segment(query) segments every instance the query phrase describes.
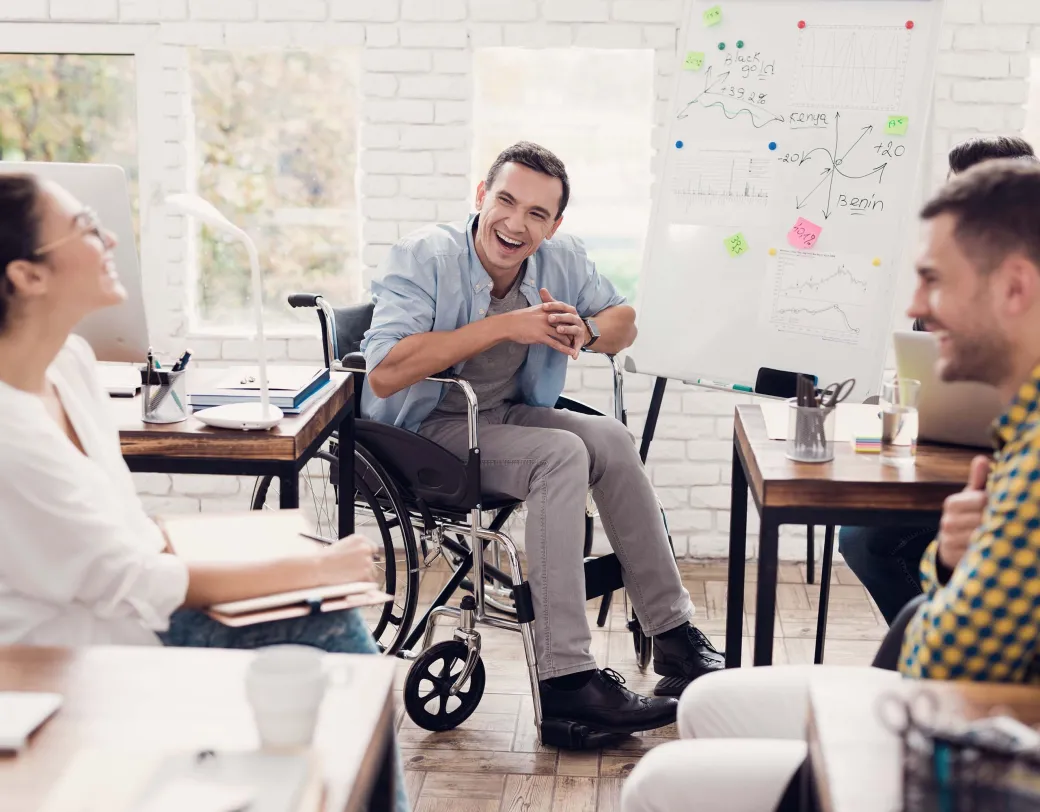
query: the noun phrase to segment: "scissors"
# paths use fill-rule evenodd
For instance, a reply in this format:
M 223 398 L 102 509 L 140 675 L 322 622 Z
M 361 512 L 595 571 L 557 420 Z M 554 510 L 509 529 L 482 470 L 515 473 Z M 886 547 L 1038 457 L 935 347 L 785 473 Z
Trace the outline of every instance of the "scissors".
M 832 383 L 820 391 L 819 398 L 819 406 L 830 408 L 845 400 L 851 394 L 856 382 L 854 378 L 850 378 L 838 383 Z

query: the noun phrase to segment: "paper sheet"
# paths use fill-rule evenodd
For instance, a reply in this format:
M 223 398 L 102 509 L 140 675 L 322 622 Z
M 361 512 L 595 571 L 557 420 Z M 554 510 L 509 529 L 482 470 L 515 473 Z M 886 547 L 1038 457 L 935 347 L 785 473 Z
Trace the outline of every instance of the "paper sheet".
M 850 442 L 856 437 L 880 437 L 881 424 L 879 406 L 875 404 L 839 404 L 835 418 L 835 442 Z M 765 401 L 760 404 L 766 427 L 767 434 L 770 440 L 786 440 L 788 431 L 789 407 L 786 401 Z

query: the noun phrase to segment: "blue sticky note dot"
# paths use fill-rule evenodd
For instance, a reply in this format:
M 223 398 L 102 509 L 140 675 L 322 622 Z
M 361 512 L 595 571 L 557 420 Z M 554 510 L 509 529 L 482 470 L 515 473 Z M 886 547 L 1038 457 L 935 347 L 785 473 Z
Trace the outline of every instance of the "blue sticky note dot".
M 769 150 L 773 151 L 776 150 L 777 146 L 776 142 L 769 142 L 768 146 Z
M 680 149 L 683 148 L 684 144 L 682 140 L 677 140 L 675 143 L 676 148 Z

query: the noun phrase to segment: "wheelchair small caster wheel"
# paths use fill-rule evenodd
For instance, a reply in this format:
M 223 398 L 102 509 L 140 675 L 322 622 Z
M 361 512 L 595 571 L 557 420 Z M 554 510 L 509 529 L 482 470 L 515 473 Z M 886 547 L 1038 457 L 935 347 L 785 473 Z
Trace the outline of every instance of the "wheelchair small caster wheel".
M 645 671 L 652 659 L 652 638 L 648 636 L 643 632 L 638 620 L 633 614 L 627 625 L 632 635 L 637 665 L 640 671 Z
M 426 730 L 439 731 L 454 729 L 471 715 L 481 700 L 485 685 L 485 670 L 482 661 L 478 659 L 472 674 L 461 690 L 452 697 L 450 690 L 467 659 L 467 645 L 459 640 L 449 640 L 433 645 L 417 657 L 409 669 L 404 686 L 404 700 L 407 713 L 415 723 Z

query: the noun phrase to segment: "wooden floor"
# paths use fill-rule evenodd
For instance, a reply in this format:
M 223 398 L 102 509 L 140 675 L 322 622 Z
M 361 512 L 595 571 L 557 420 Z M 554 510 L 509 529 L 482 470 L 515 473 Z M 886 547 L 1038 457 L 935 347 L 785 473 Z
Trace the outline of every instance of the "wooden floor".
M 676 735 L 675 726 L 630 737 L 609 749 L 590 752 L 568 752 L 537 745 L 524 656 L 519 634 L 482 627 L 482 657 L 487 673 L 486 691 L 475 713 L 456 730 L 433 734 L 416 726 L 405 713 L 398 693 L 398 727 L 409 795 L 415 812 L 594 812 L 620 809 L 621 783 L 644 752 Z M 836 567 L 833 574 L 825 662 L 861 665 L 869 664 L 887 627 L 863 587 L 846 567 Z M 806 585 L 804 565 L 781 565 L 777 598 L 778 612 L 775 663 L 812 663 L 819 587 Z M 725 639 L 726 563 L 706 563 L 679 563 L 683 578 L 697 608 L 696 623 L 721 651 Z M 611 666 L 626 677 L 628 688 L 649 694 L 658 680 L 651 668 L 640 675 L 618 599 L 606 629 L 594 627 L 597 602 L 587 605 L 593 630 L 593 652 L 600 667 Z M 745 603 L 745 636 L 753 626 L 754 587 L 755 565 L 749 563 Z M 431 569 L 424 578 L 421 595 L 429 601 L 447 574 Z M 397 687 L 400 692 L 409 663 L 401 660 Z M 743 663 L 750 662 L 749 637 L 744 637 Z

